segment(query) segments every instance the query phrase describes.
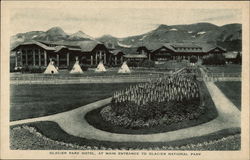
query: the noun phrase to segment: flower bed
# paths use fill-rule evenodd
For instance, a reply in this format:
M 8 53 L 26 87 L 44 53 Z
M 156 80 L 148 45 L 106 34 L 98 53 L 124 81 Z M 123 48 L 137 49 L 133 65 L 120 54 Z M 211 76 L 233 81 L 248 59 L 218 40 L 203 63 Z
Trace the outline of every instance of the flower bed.
M 198 119 L 201 115 L 205 113 L 205 109 L 204 105 L 201 100 L 201 94 L 199 90 L 199 86 L 197 82 L 193 76 L 187 76 L 177 75 L 175 76 L 170 76 L 159 79 L 153 82 L 144 83 L 132 86 L 128 88 L 114 93 L 111 102 L 110 106 L 105 107 L 101 111 L 101 115 L 104 120 L 116 126 L 121 126 L 127 128 L 141 128 L 150 127 L 165 124 L 163 125 L 168 125 L 174 123 L 181 122 L 187 120 Z
M 154 143 L 150 144 L 144 143 L 138 143 L 136 144 L 131 142 L 122 144 L 124 143 L 108 142 L 93 142 L 96 140 L 87 140 L 79 137 L 74 139 L 73 141 L 72 136 L 63 134 L 59 126 L 55 125 L 51 122 L 40 122 L 43 127 L 48 126 L 50 129 L 46 129 L 46 133 L 49 130 L 50 134 L 46 136 L 40 133 L 36 128 L 42 129 L 37 123 L 32 124 L 37 127 L 30 127 L 30 125 L 20 125 L 15 127 L 11 127 L 10 132 L 10 149 L 15 150 L 71 150 L 113 150 L 111 149 L 120 150 L 240 150 L 240 135 L 238 129 L 233 129 L 221 131 L 215 134 L 208 135 L 204 137 L 193 138 L 189 140 L 185 140 L 177 141 L 169 143 Z M 61 136 L 65 139 L 55 140 L 55 137 Z M 52 135 L 56 133 L 54 139 Z M 53 130 L 58 132 L 51 132 Z

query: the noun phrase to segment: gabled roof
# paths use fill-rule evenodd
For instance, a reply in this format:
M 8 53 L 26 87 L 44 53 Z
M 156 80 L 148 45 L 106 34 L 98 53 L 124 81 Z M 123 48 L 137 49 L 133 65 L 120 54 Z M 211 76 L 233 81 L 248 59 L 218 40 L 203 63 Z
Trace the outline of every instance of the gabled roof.
M 226 59 L 235 59 L 237 57 L 238 53 L 239 52 L 229 52 L 222 54 L 224 55 Z
M 145 46 L 148 50 L 153 51 L 157 50 L 158 49 L 163 46 L 163 43 L 151 42 L 153 43 L 146 43 L 143 45 L 141 46 Z
M 147 56 L 143 54 L 128 54 L 123 56 L 126 58 L 147 58 Z
M 122 48 L 121 51 L 125 54 L 134 54 L 132 53 L 136 54 L 137 52 L 137 48 L 133 47 L 134 48 Z
M 165 47 L 175 52 L 180 53 L 206 53 L 214 49 L 219 48 L 220 50 L 224 51 L 226 50 L 220 47 L 215 45 L 207 44 L 203 43 L 205 44 L 193 43 L 165 43 L 161 46 L 164 47 Z M 158 49 L 161 48 L 160 46 Z
M 29 42 L 24 42 L 21 44 L 20 44 L 11 50 L 14 51 L 18 48 L 18 47 L 28 45 L 36 45 L 46 50 L 51 50 L 52 51 L 57 50 L 53 47 L 50 47 L 44 44 L 37 41 L 27 41 Z
M 13 49 L 12 50 L 12 51 L 16 50 L 19 46 L 30 45 L 35 44 L 33 45 L 37 45 L 46 50 L 50 50 L 53 51 L 58 52 L 63 49 L 67 49 L 73 51 L 91 52 L 97 45 L 102 44 L 102 43 L 95 41 L 82 41 L 72 42 L 60 41 L 56 42 L 42 41 L 28 41 L 30 42 L 25 42 L 19 45 Z
M 121 50 L 113 49 L 115 50 L 111 50 L 110 53 L 114 55 L 118 55 L 119 53 L 124 54 Z
M 204 52 L 208 52 L 212 50 L 217 48 L 225 52 L 227 51 L 221 47 L 215 45 L 209 44 L 202 44 L 203 53 Z
M 198 53 L 203 52 L 202 49 L 202 47 L 194 43 L 167 43 L 169 44 L 165 44 L 165 46 L 174 51 L 180 53 Z
M 56 46 L 55 48 L 55 52 L 59 52 L 60 50 L 68 48 L 65 46 Z
M 96 46 L 102 44 L 103 45 L 105 44 L 95 41 L 83 41 L 77 44 L 80 46 L 82 52 L 91 52 Z

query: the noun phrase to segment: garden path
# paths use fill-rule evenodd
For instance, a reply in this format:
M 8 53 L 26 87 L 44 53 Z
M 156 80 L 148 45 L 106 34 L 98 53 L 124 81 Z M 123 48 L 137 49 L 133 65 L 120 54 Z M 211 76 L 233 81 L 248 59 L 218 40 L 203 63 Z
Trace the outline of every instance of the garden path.
M 219 130 L 231 128 L 240 127 L 240 112 L 234 105 L 219 89 L 213 82 L 205 82 L 209 91 L 218 111 L 218 117 L 212 121 L 196 126 L 192 127 L 164 133 L 161 133 L 142 135 L 120 134 L 107 132 L 97 129 L 92 126 L 88 124 L 84 117 L 88 112 L 92 110 L 100 107 L 110 102 L 111 98 L 109 98 L 92 103 L 76 109 L 69 111 L 49 116 L 17 121 L 11 122 L 10 125 L 14 125 L 39 121 L 53 121 L 59 124 L 62 129 L 69 134 L 79 137 L 90 139 L 94 139 L 104 141 L 123 142 L 127 142 L 131 141 L 136 142 L 165 142 L 178 140 L 195 137 L 201 136 L 219 131 Z

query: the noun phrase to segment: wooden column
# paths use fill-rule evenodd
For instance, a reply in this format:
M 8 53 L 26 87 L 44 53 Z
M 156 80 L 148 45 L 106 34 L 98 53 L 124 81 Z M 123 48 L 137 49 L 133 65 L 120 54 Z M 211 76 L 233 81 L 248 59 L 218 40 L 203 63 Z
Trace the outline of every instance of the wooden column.
M 25 64 L 28 65 L 28 54 L 27 50 L 23 50 L 25 54 Z M 21 60 L 22 62 L 22 57 Z
M 121 57 L 121 63 L 123 63 L 123 54 Z
M 59 54 L 57 54 L 57 65 L 59 68 Z
M 101 62 L 102 59 L 102 51 L 99 51 L 99 58 Z
M 93 65 L 93 55 L 91 55 L 91 65 Z
M 16 51 L 15 58 L 15 67 L 19 66 L 18 65 L 18 51 Z
M 95 64 L 97 64 L 98 59 L 97 55 L 98 53 L 96 51 L 95 55 L 96 53 L 95 58 L 96 56 L 96 60 Z
M 117 56 L 115 56 L 115 65 L 117 65 Z
M 69 53 L 67 53 L 67 67 L 69 67 Z
M 149 60 L 151 60 L 151 54 L 149 52 Z
M 106 61 L 106 53 L 104 51 L 104 64 L 108 63 Z
M 35 66 L 36 65 L 35 60 L 35 51 L 36 50 L 32 49 L 33 57 L 33 65 Z
M 20 50 L 21 54 L 20 52 L 20 61 L 21 67 L 23 64 L 23 56 L 22 58 L 23 54 L 23 52 L 24 51 Z
M 41 53 L 40 49 L 38 49 L 39 59 L 39 66 L 41 66 Z
M 47 53 L 45 49 L 44 52 L 44 66 L 47 66 Z

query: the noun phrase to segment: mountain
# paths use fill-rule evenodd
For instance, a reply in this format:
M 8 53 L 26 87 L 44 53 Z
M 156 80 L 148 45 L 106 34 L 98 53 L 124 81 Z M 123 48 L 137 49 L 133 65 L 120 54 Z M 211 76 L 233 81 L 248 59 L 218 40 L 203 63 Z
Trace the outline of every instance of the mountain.
M 84 40 L 94 40 L 94 38 L 88 35 L 81 31 L 77 31 L 79 32 L 74 33 L 70 35 L 69 34 L 68 40 L 74 40 L 72 41 L 77 40 L 75 41 Z
M 133 48 L 145 44 L 155 42 L 167 43 L 168 42 L 191 42 L 216 44 L 230 51 L 235 50 L 241 50 L 242 36 L 242 25 L 237 23 L 233 24 L 227 24 L 222 26 L 218 26 L 210 23 L 194 23 L 196 24 L 178 25 L 169 25 L 161 24 L 155 29 L 146 33 L 138 35 L 121 38 L 118 38 L 111 35 L 104 35 L 100 37 L 95 39 L 81 31 L 68 35 L 59 27 L 54 27 L 46 31 L 33 31 L 25 33 L 20 33 L 15 35 L 11 37 L 11 45 L 14 46 L 22 42 L 32 40 L 58 41 L 70 41 L 72 42 L 77 41 L 94 40 L 102 42 L 108 47 L 113 48 Z
M 213 24 L 207 23 L 195 23 L 197 24 L 183 25 L 172 25 L 172 26 L 161 24 L 156 29 L 144 34 L 133 36 L 122 38 L 117 38 L 109 36 L 105 36 L 100 40 L 105 41 L 111 41 L 118 46 L 126 48 L 130 47 L 134 47 L 153 42 L 160 42 L 164 43 L 171 42 L 191 42 L 191 41 L 199 43 L 208 43 L 220 45 L 230 51 L 233 50 L 241 50 L 242 24 L 229 24 L 222 26 L 218 26 Z
M 54 41 L 67 39 L 68 35 L 64 32 L 62 28 L 58 27 L 54 27 L 41 34 L 35 37 L 34 40 L 39 40 Z
M 11 36 L 10 41 L 10 43 L 12 47 L 17 45 L 23 42 L 28 40 L 33 39 L 39 35 L 45 32 L 41 31 L 30 31 L 32 32 L 20 33 L 19 33 L 13 36 Z
M 59 27 L 53 27 L 48 30 L 44 32 L 45 31 L 34 31 L 23 33 L 19 33 L 11 37 L 10 43 L 12 48 L 23 42 L 34 40 L 47 41 L 61 42 L 66 41 L 75 41 L 92 40 L 96 40 L 90 36 L 86 34 L 81 31 L 79 31 L 73 34 L 69 35 L 66 33 L 65 33 L 63 29 Z

